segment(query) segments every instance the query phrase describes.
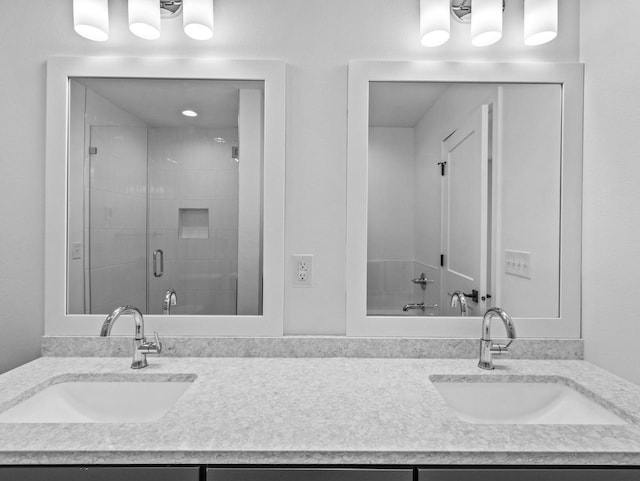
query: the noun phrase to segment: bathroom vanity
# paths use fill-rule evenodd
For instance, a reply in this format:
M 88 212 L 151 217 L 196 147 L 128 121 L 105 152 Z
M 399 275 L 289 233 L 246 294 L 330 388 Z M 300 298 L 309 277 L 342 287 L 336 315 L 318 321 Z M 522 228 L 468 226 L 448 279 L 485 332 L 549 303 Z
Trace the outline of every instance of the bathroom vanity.
M 478 370 L 478 359 L 454 354 L 463 343 L 477 357 L 481 315 L 487 308 L 500 306 L 514 312 L 516 329 L 529 359 L 545 357 L 529 346 L 538 342 L 581 342 L 581 215 L 583 66 L 576 64 L 497 64 L 353 61 L 349 64 L 347 189 L 346 336 L 338 342 L 283 337 L 285 268 L 297 266 L 284 257 L 285 64 L 278 61 L 167 59 L 157 64 L 133 59 L 51 58 L 47 65 L 47 124 L 45 312 L 44 352 L 46 356 L 0 376 L 0 480 L 18 480 L 333 481 L 563 480 L 640 479 L 640 388 L 588 363 L 562 349 L 543 360 L 496 359 L 496 370 Z M 425 265 L 402 264 L 401 282 L 417 300 L 406 305 L 409 317 L 394 296 L 391 309 L 375 303 L 395 292 L 382 279 L 396 278 L 394 268 L 379 263 L 387 254 L 367 257 L 368 227 L 378 225 L 367 200 L 390 189 L 369 184 L 377 138 L 398 126 L 369 120 L 391 88 L 414 104 L 413 89 L 458 91 L 457 110 L 468 108 L 472 92 L 479 131 L 478 197 L 440 206 L 440 189 L 448 189 L 443 158 L 432 155 L 418 184 L 438 202 L 429 202 L 431 224 L 421 221 L 413 234 L 430 252 L 410 252 L 402 258 L 425 260 Z M 254 127 L 234 125 L 225 135 L 209 125 L 198 141 L 206 140 L 206 153 L 222 151 L 218 164 L 211 166 L 173 147 L 158 155 L 158 116 L 145 123 L 142 110 L 134 121 L 115 107 L 128 101 L 107 94 L 110 89 L 130 94 L 141 85 L 188 91 L 204 84 L 208 97 L 229 87 L 241 98 L 236 109 L 253 106 Z M 98 349 L 113 348 L 111 355 L 130 356 L 130 337 L 123 349 L 117 340 L 95 338 L 106 314 L 122 303 L 140 304 L 148 329 L 177 340 L 143 369 L 131 370 L 129 357 L 95 357 Z M 533 165 L 541 173 L 540 158 L 549 160 L 539 187 L 518 168 L 505 189 L 498 183 L 528 148 L 499 126 L 513 123 L 524 102 L 538 109 L 531 92 L 551 95 L 549 122 L 518 114 L 516 133 L 530 132 L 529 123 L 550 128 L 535 144 L 549 145 L 556 155 L 535 152 Z M 468 204 L 480 207 L 471 217 L 484 219 L 475 235 L 479 285 L 453 285 L 446 272 L 467 249 L 461 242 L 441 243 L 439 215 L 464 228 Z M 140 183 L 127 187 L 109 171 L 91 180 L 82 174 L 105 158 L 118 157 L 122 131 L 133 135 L 132 122 L 140 129 L 129 142 L 140 155 Z M 224 253 L 222 271 L 199 272 L 213 243 L 253 247 L 247 256 L 232 249 Z M 109 227 L 114 238 L 122 238 L 119 224 L 138 229 L 139 247 L 129 258 L 98 229 Z M 100 277 L 103 269 L 122 262 L 153 267 L 136 281 L 126 272 L 109 279 Z M 462 317 L 445 305 L 454 292 L 472 292 L 472 316 Z M 202 299 L 213 300 L 212 291 L 225 291 L 236 304 L 219 312 L 205 309 Z M 260 243 L 217 237 L 217 230 L 239 231 L 246 219 Z M 469 118 L 440 132 L 428 148 L 438 150 Z M 160 307 L 163 293 L 177 292 L 179 302 L 172 314 Z M 182 287 L 176 262 L 185 260 L 196 269 Z M 241 129 L 258 132 L 249 147 L 234 145 Z M 547 210 L 541 209 L 538 191 L 555 185 Z M 123 192 L 152 192 L 116 208 Z M 520 243 L 534 240 L 514 218 L 541 235 L 542 244 Z M 363 355 L 360 347 L 372 337 L 387 337 Z M 91 182 L 112 192 L 104 199 L 87 187 Z M 421 113 L 423 130 L 432 131 L 425 107 Z M 513 179 L 521 180 L 534 191 L 528 197 Z M 380 232 L 407 232 L 380 222 Z M 171 137 L 191 130 L 171 124 Z M 264 343 L 272 346 L 269 355 L 254 354 Z M 71 399 L 71 410 L 56 407 L 60 399 Z M 528 210 L 545 213 L 536 219 L 522 215 Z M 524 203 L 513 213 L 511 195 Z M 228 209 L 210 201 L 213 191 Z M 121 322 L 115 335 L 131 332 Z M 225 350 L 239 338 L 237 353 Z M 86 217 L 86 204 L 100 207 Z M 132 285 L 142 291 L 129 301 Z M 289 277 L 300 280 L 299 264 Z M 237 180 L 239 190 L 222 191 Z M 122 292 L 101 288 L 100 280 Z M 128 217 L 136 206 L 140 220 Z M 238 219 L 223 214 L 239 211 Z M 536 275 L 530 268 L 535 253 Z
M 476 359 L 244 358 L 153 358 L 145 370 L 130 370 L 128 358 L 82 358 L 44 357 L 0 376 L 0 411 L 5 413 L 28 398 L 65 383 L 190 383 L 165 412 L 155 420 L 117 422 L 100 419 L 84 422 L 36 422 L 32 419 L 0 423 L 0 479 L 35 479 L 47 465 L 47 479 L 96 479 L 203 479 L 228 481 L 301 478 L 316 481 L 330 479 L 358 480 L 362 476 L 398 481 L 417 479 L 421 481 L 459 479 L 513 479 L 533 479 L 522 468 L 544 469 L 548 479 L 589 479 L 584 470 L 618 467 L 606 475 L 608 479 L 638 479 L 640 460 L 640 388 L 583 361 L 531 360 L 498 360 L 494 371 L 479 371 Z M 611 421 L 540 421 L 515 414 L 510 420 L 463 420 L 436 385 L 454 381 L 463 384 L 546 384 L 564 386 L 596 404 L 617 420 Z M 140 395 L 124 400 L 132 413 L 156 402 L 157 394 Z M 159 475 L 157 468 L 171 465 Z

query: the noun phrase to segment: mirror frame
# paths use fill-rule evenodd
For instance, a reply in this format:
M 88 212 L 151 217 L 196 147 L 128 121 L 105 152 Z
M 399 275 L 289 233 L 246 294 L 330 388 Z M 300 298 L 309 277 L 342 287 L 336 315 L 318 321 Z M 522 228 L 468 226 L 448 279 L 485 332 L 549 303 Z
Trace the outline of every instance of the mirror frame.
M 285 93 L 286 65 L 282 61 L 206 59 L 92 57 L 53 57 L 47 61 L 45 208 L 45 336 L 97 336 L 106 315 L 67 314 L 66 293 L 68 220 L 67 216 L 69 101 L 69 79 L 77 77 L 254 80 L 264 81 L 264 165 L 263 296 L 263 314 L 259 316 L 230 316 L 144 315 L 147 332 L 158 331 L 161 335 L 184 336 L 281 336 L 283 332 L 284 290 L 284 194 L 285 162 Z
M 369 82 L 379 81 L 390 82 L 523 83 L 562 84 L 562 122 L 560 242 L 560 316 L 553 318 L 514 318 L 518 336 L 532 338 L 581 338 L 582 156 L 584 65 L 575 63 L 493 63 L 409 61 L 351 61 L 349 65 L 348 94 L 347 230 L 346 301 L 347 336 L 371 336 L 477 338 L 481 331 L 480 317 L 393 316 L 367 316 L 367 253 Z

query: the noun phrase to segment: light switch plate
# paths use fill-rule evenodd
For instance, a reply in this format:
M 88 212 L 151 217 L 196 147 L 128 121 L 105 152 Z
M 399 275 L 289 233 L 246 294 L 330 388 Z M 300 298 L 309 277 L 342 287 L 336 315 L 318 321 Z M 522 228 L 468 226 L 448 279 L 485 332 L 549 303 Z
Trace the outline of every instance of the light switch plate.
M 520 251 L 505 250 L 505 273 L 523 278 L 532 279 L 532 255 L 530 252 Z

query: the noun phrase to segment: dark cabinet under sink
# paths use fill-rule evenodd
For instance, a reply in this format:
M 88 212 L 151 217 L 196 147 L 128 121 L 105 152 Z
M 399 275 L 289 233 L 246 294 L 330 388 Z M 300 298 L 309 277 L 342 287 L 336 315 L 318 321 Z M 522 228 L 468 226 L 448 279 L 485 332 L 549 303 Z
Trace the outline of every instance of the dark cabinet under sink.
M 334 466 L 323 467 L 311 466 L 205 466 L 39 466 L 0 466 L 0 481 L 603 481 L 640 481 L 640 467 L 575 467 L 552 466 L 546 467 L 524 466 L 517 467 L 457 466 L 410 466 L 396 467 L 352 466 L 348 467 Z

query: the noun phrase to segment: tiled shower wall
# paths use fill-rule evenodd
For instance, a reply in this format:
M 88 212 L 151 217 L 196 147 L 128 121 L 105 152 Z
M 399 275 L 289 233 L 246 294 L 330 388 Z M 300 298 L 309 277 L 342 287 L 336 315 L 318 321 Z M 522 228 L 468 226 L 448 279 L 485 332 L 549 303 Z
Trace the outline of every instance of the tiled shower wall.
M 182 128 L 149 128 L 149 238 L 148 261 L 151 267 L 153 250 L 160 249 L 164 252 L 164 275 L 155 278 L 151 268 L 149 274 L 149 299 L 148 312 L 154 314 L 162 313 L 162 304 L 166 291 L 171 288 L 177 292 L 178 305 L 171 312 L 186 314 L 203 314 L 220 315 L 236 313 L 238 240 L 238 164 L 232 157 L 231 148 L 238 145 L 238 129 L 206 129 L 186 127 Z M 208 225 L 200 226 L 207 232 L 204 238 L 181 238 L 179 230 L 179 209 L 207 209 Z M 225 139 L 224 143 L 213 139 Z

